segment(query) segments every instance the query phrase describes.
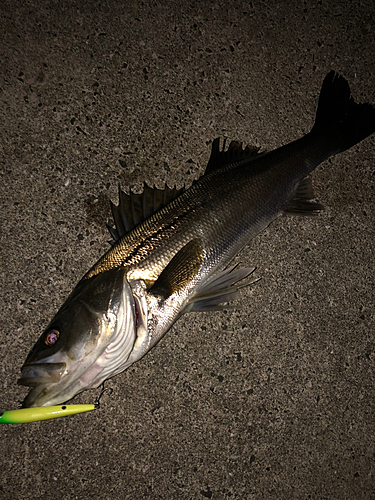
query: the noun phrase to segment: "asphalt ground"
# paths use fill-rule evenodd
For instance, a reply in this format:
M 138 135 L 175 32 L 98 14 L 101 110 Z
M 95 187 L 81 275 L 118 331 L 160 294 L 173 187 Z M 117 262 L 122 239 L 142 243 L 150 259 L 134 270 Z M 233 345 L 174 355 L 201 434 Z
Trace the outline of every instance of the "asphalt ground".
M 110 219 L 109 200 L 116 200 L 118 185 L 140 191 L 143 180 L 158 187 L 189 184 L 203 172 L 213 139 L 220 136 L 271 150 L 302 136 L 312 128 L 321 82 L 332 68 L 349 80 L 355 100 L 375 103 L 375 25 L 373 1 L 246 1 L 112 2 L 2 0 L 0 7 L 1 286 L 0 338 L 1 360 L 1 410 L 14 409 L 28 392 L 15 384 L 27 353 L 76 282 L 108 248 L 106 224 Z M 270 500 L 375 499 L 374 380 L 374 181 L 375 136 L 320 165 L 312 175 L 316 197 L 327 209 L 315 218 L 282 217 L 256 238 L 235 260 L 245 266 L 256 265 L 260 282 L 244 291 L 234 310 L 185 315 L 146 357 L 107 384 L 114 392 L 104 394 L 100 411 L 64 419 L 0 428 L 0 499 L 263 499 Z M 82 393 L 74 402 L 94 402 L 99 390 Z

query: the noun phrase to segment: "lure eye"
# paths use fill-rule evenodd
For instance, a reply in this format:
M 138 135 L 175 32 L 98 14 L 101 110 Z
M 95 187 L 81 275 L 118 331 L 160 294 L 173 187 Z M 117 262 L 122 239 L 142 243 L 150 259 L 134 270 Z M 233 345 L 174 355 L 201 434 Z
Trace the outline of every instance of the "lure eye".
M 58 339 L 59 335 L 60 335 L 59 331 L 55 330 L 52 330 L 48 332 L 45 339 L 45 344 L 49 346 L 51 346 L 55 344 Z

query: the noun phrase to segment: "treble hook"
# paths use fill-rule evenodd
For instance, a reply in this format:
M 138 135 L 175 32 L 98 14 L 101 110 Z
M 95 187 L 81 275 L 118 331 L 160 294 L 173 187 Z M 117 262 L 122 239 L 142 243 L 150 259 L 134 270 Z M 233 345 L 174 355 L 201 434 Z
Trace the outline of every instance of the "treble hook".
M 103 382 L 100 387 L 101 387 L 101 390 L 94 404 L 95 405 L 95 409 L 99 409 L 100 407 L 100 400 L 105 392 L 108 391 L 108 393 L 110 396 L 113 392 L 113 388 L 105 388 L 104 382 Z

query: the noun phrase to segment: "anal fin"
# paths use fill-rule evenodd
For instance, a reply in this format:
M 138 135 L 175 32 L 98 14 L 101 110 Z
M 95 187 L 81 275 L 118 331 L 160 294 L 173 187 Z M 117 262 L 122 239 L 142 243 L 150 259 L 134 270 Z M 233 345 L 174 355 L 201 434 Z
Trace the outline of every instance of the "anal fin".
M 316 197 L 313 191 L 312 182 L 310 177 L 305 177 L 298 185 L 294 196 L 288 203 L 286 208 L 284 211 L 284 215 L 302 216 L 316 216 L 320 210 L 324 210 L 324 206 L 319 203 L 310 201 Z
M 205 285 L 193 296 L 184 312 L 197 312 L 219 310 L 224 309 L 223 303 L 232 302 L 240 296 L 239 290 L 258 281 L 260 278 L 248 280 L 240 285 L 237 284 L 249 277 L 256 268 L 240 268 L 236 266 L 232 266 L 209 279 Z

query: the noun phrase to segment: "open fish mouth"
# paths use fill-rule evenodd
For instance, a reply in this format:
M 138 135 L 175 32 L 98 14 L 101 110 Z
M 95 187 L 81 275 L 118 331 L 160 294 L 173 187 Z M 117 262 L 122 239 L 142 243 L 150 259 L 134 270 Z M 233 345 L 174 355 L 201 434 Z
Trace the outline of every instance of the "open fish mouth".
M 66 363 L 32 363 L 30 364 L 25 364 L 21 370 L 21 376 L 16 383 L 19 385 L 28 386 L 32 388 L 22 403 L 22 407 L 26 408 L 34 406 L 34 402 L 38 399 L 42 392 L 52 384 L 59 382 L 66 370 Z
M 66 363 L 33 363 L 24 365 L 21 370 L 21 377 L 18 379 L 17 384 L 32 387 L 36 387 L 41 384 L 48 385 L 46 384 L 55 383 L 59 381 L 64 373 L 66 368 Z
M 34 387 L 30 391 L 22 403 L 22 408 L 28 408 L 34 406 L 41 406 L 39 405 L 33 404 L 37 399 L 44 389 L 49 386 L 49 384 L 41 383 L 40 383 Z

